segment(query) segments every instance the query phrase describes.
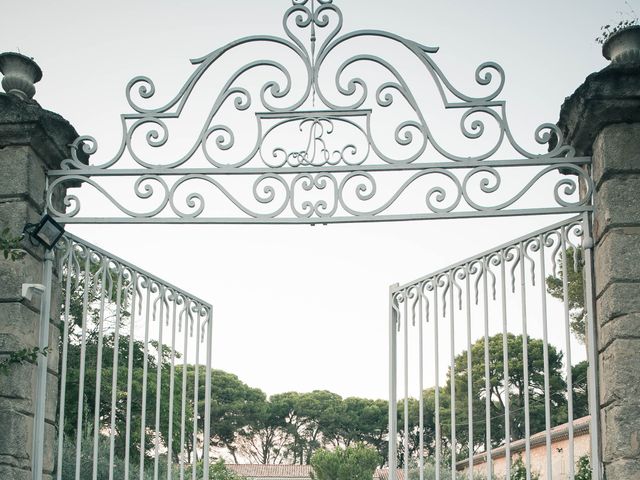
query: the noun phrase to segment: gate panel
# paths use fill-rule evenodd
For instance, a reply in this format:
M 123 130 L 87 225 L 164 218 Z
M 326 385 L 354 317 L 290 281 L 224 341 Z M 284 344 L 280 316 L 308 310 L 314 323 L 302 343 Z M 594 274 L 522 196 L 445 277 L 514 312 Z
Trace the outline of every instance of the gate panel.
M 212 308 L 208 303 L 101 249 L 67 233 L 58 254 L 63 282 L 61 351 L 56 479 L 108 478 L 112 479 L 155 478 L 208 478 L 210 435 L 210 417 Z
M 591 265 L 588 217 L 580 216 L 559 223 L 400 286 L 396 284 L 390 288 L 390 458 L 391 475 L 395 472 L 394 460 L 404 469 L 404 478 L 410 478 L 411 470 L 416 470 L 415 478 L 487 479 L 506 478 L 573 479 L 589 458 L 594 480 L 601 478 L 598 430 L 595 347 L 587 332 L 593 332 Z

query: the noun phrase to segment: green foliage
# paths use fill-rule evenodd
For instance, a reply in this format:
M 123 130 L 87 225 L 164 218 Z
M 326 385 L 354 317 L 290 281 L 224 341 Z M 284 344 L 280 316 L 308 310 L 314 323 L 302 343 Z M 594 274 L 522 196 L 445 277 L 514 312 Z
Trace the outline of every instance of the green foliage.
M 7 357 L 0 362 L 0 374 L 4 374 L 7 373 L 11 365 L 27 363 L 35 363 L 39 354 L 45 356 L 48 354 L 48 347 L 41 349 L 38 347 L 33 347 L 31 348 L 26 348 L 16 351 L 11 352 Z
M 370 480 L 380 460 L 378 454 L 372 449 L 368 448 L 361 444 L 358 444 L 354 446 L 332 450 L 321 449 L 315 452 L 311 458 L 311 464 L 313 469 L 312 478 L 316 480 Z
M 140 473 L 137 465 L 130 465 L 128 472 L 128 477 L 125 477 L 125 464 L 123 460 L 116 455 L 111 461 L 110 456 L 110 446 L 108 437 L 101 436 L 99 439 L 99 445 L 96 466 L 97 476 L 97 480 L 108 480 L 111 478 L 109 474 L 110 469 L 113 469 L 113 478 L 140 478 Z M 61 480 L 75 480 L 76 464 L 76 444 L 70 440 L 65 442 L 62 460 L 62 464 L 57 468 L 61 468 L 62 473 Z M 82 440 L 81 444 L 80 467 L 80 479 L 92 478 L 93 466 L 93 440 L 91 436 L 85 436 Z M 149 480 L 153 479 L 153 472 L 145 471 L 144 480 Z
M 472 365 L 471 377 L 473 418 L 483 420 L 474 422 L 472 445 L 476 452 L 486 447 L 486 425 L 484 421 L 487 395 L 489 399 L 491 422 L 491 448 L 498 446 L 504 439 L 505 428 L 504 423 L 505 413 L 503 342 L 502 333 L 489 338 L 489 390 L 486 391 L 484 357 L 484 339 L 480 339 L 473 344 L 471 349 Z M 509 334 L 507 338 L 508 360 L 508 376 L 510 411 L 510 431 L 513 439 L 525 438 L 525 397 L 526 385 L 523 370 L 524 366 L 523 353 L 523 337 Z M 528 381 L 531 433 L 545 430 L 544 383 L 544 350 L 542 340 L 528 338 Z M 566 386 L 563 374 L 563 353 L 549 344 L 548 353 L 550 401 L 552 415 L 551 424 L 557 425 L 567 421 L 565 392 Z M 467 354 L 465 350 L 455 358 L 456 406 L 457 437 L 460 444 L 466 444 L 468 439 Z M 446 386 L 441 392 L 443 435 L 445 439 L 450 436 L 450 400 L 449 395 L 452 379 L 449 371 Z
M 584 360 L 573 366 L 572 365 L 573 414 L 574 418 L 580 418 L 589 414 L 588 395 L 588 361 Z
M 138 462 L 131 462 L 128 469 L 128 475 L 125 477 L 125 462 L 116 454 L 111 459 L 109 438 L 101 435 L 99 439 L 99 445 L 96 466 L 97 480 L 122 479 L 128 478 L 133 479 L 140 479 L 140 469 Z M 94 460 L 93 455 L 93 437 L 85 436 L 81 443 L 80 470 L 80 479 L 92 478 Z M 62 480 L 75 480 L 76 462 L 76 446 L 75 442 L 67 441 L 64 446 L 62 461 Z M 219 461 L 210 465 L 209 470 L 209 480 L 243 480 L 244 478 L 227 469 L 223 461 Z M 155 475 L 153 462 L 147 462 L 142 476 L 143 480 L 151 480 L 155 478 L 167 478 L 167 456 L 161 456 L 158 465 L 158 476 Z M 199 461 L 196 465 L 197 479 L 203 480 L 203 462 Z M 184 478 L 191 479 L 193 466 L 187 465 L 184 469 Z M 180 478 L 180 467 L 175 463 L 171 468 L 174 478 Z M 113 468 L 113 477 L 109 472 Z
M 590 460 L 589 455 L 582 455 L 578 460 L 576 466 L 575 480 L 592 480 L 592 470 L 590 464 Z
M 567 289 L 571 331 L 581 343 L 585 344 L 586 330 L 586 312 L 584 302 L 584 269 L 582 260 L 581 249 L 577 251 L 570 247 L 566 249 L 567 277 Z M 557 276 L 551 275 L 547 276 L 546 281 L 547 289 L 548 293 L 559 300 L 564 301 L 563 277 L 565 268 L 561 256 L 557 259 L 559 267 Z
M 0 250 L 5 260 L 9 259 L 13 261 L 17 260 L 23 257 L 26 252 L 21 247 L 22 236 L 12 236 L 9 228 L 4 228 L 0 233 Z
M 628 0 L 625 0 L 624 3 L 628 11 L 618 11 L 619 19 L 616 23 L 603 25 L 599 36 L 595 38 L 595 41 L 600 44 L 604 44 L 607 40 L 615 34 L 625 29 L 639 24 L 639 17 L 631 5 Z
M 513 463 L 511 467 L 511 471 L 510 480 L 527 480 L 527 475 L 526 466 L 520 455 Z M 541 476 L 536 472 L 531 471 L 530 476 L 530 480 L 538 480 Z
M 451 467 L 445 465 L 440 468 L 438 477 L 436 473 L 436 467 L 434 463 L 430 462 L 424 464 L 423 480 L 436 480 L 437 478 L 450 480 L 452 476 L 451 473 Z M 409 470 L 409 480 L 421 480 L 420 473 L 418 468 L 413 468 Z M 459 473 L 457 472 L 455 476 L 456 480 L 469 480 L 469 476 L 468 473 Z M 481 473 L 474 472 L 472 476 L 473 480 L 486 480 L 487 476 Z

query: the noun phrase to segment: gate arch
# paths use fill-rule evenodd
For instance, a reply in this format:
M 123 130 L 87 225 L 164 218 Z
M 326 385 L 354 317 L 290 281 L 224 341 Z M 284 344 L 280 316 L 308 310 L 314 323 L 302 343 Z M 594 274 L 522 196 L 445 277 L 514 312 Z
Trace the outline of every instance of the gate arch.
M 541 124 L 532 135 L 535 142 L 549 150 L 541 153 L 530 152 L 516 140 L 509 125 L 505 100 L 498 99 L 505 84 L 505 72 L 496 62 L 484 62 L 476 68 L 474 81 L 482 94 L 469 96 L 456 88 L 434 60 L 439 48 L 427 46 L 393 33 L 377 30 L 343 31 L 343 14 L 333 0 L 294 0 L 283 16 L 284 37 L 252 36 L 234 41 L 192 62 L 196 68 L 178 92 L 165 103 L 157 102 L 156 84 L 148 77 L 134 77 L 126 87 L 126 98 L 133 111 L 121 115 L 121 144 L 108 160 L 91 161 L 99 146 L 94 137 L 78 137 L 61 169 L 49 172 L 48 209 L 60 222 L 69 223 L 333 223 L 589 212 L 592 185 L 588 172 L 590 157 L 577 157 L 573 148 L 564 144 L 562 134 L 554 124 Z M 213 94 L 215 100 L 203 110 L 204 119 L 183 146 L 173 142 L 172 127 L 180 123 L 218 66 L 249 49 L 249 58 L 230 74 L 225 73 L 223 85 Z M 114 213 L 95 215 L 81 200 L 81 193 L 66 195 L 66 211 L 57 211 L 53 201 L 57 188 L 80 184 L 95 192 L 94 202 Z M 433 108 L 455 117 L 458 129 L 455 149 L 445 145 L 434 129 Z M 532 207 L 526 197 L 536 188 L 544 188 L 549 204 Z M 530 177 L 506 187 L 504 174 L 520 168 Z M 396 48 L 394 58 L 380 57 L 375 50 L 383 46 Z M 425 89 L 417 89 L 404 78 L 417 72 Z M 130 191 L 128 200 L 115 193 L 115 180 Z M 439 99 L 438 106 L 420 100 L 425 92 Z M 369 67 L 368 78 L 359 70 L 364 66 Z M 550 184 L 545 179 L 563 173 Z M 269 49 L 266 57 L 259 56 L 261 49 Z M 579 182 L 584 187 L 576 199 Z

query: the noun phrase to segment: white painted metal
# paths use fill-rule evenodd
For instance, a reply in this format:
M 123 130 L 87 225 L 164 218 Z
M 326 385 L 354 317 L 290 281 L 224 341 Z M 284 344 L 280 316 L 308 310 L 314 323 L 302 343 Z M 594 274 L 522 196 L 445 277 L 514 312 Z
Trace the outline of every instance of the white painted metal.
M 589 395 L 589 407 L 591 418 L 590 430 L 591 434 L 591 452 L 592 480 L 600 480 L 604 478 L 604 469 L 602 463 L 602 449 L 600 423 L 600 416 L 598 370 L 598 342 L 595 301 L 595 286 L 592 280 L 594 276 L 594 258 L 593 254 L 594 242 L 592 235 L 592 219 L 590 215 L 582 214 L 582 222 L 584 230 L 583 247 L 585 258 L 585 306 L 587 310 L 587 347 L 589 363 L 588 375 Z
M 44 260 L 43 283 L 44 288 L 41 294 L 41 304 L 39 328 L 39 342 L 38 344 L 39 352 L 37 364 L 37 382 L 35 402 L 34 423 L 32 470 L 34 480 L 40 480 L 41 473 L 43 468 L 45 417 L 47 375 L 48 359 L 45 352 L 50 348 L 49 343 L 49 324 L 51 315 L 52 279 L 53 262 L 54 256 L 50 250 L 46 250 Z
M 163 105 L 155 100 L 156 88 L 152 79 L 138 75 L 126 87 L 126 98 L 133 112 L 121 114 L 121 144 L 107 161 L 84 157 L 97 153 L 98 142 L 86 135 L 73 142 L 71 154 L 59 170 L 49 171 L 48 210 L 62 223 L 338 223 L 584 212 L 591 210 L 592 180 L 584 166 L 591 158 L 577 157 L 573 148 L 564 144 L 561 130 L 550 122 L 538 126 L 533 136 L 541 152 L 525 150 L 512 134 L 506 111 L 506 101 L 498 99 L 505 85 L 505 72 L 496 62 L 485 62 L 477 67 L 473 81 L 481 94 L 469 96 L 454 86 L 434 60 L 439 49 L 381 30 L 344 31 L 343 11 L 331 0 L 294 0 L 283 16 L 284 36 L 259 35 L 238 39 L 193 62 L 196 68 L 177 94 Z M 215 93 L 206 119 L 178 154 L 170 143 L 171 128 L 192 105 L 201 80 L 214 70 L 226 83 Z M 424 92 L 415 92 L 403 76 L 411 73 L 425 80 L 419 85 L 432 85 L 440 107 L 456 117 L 451 132 L 458 135 L 453 147 L 445 145 L 435 132 L 432 107 L 419 102 Z M 519 167 L 534 167 L 517 188 L 503 188 L 505 175 Z M 544 185 L 549 194 L 532 209 L 518 202 L 534 188 Z M 86 188 L 66 194 L 63 212 L 53 200 L 60 188 L 81 184 Z M 423 199 L 405 210 L 397 206 L 417 188 Z M 215 68 L 235 54 L 240 68 L 227 72 Z M 245 55 L 249 45 L 257 52 L 269 47 L 271 57 Z M 99 203 L 117 213 L 105 215 L 92 212 L 91 208 Z M 399 52 L 413 62 L 411 69 L 388 52 Z M 118 176 L 118 194 L 107 180 Z M 89 189 L 98 195 L 89 202 L 83 201 Z M 457 151 L 462 143 L 473 148 L 471 152 Z M 366 52 L 358 52 L 364 39 L 369 45 Z M 240 129 L 229 117 L 242 118 Z M 281 60 L 278 51 L 287 52 L 289 60 Z M 553 178 L 552 186 L 545 185 L 544 178 Z M 129 195 L 121 195 L 121 187 L 129 189 Z M 245 182 L 240 191 L 231 186 Z
M 109 478 L 139 479 L 184 477 L 186 462 L 193 466 L 193 479 L 197 470 L 208 476 L 211 426 L 210 422 L 212 337 L 212 307 L 208 303 L 101 249 L 67 233 L 56 252 L 63 281 L 63 333 L 61 358 L 56 477 L 60 480 L 74 450 L 74 473 L 76 479 L 97 478 L 100 465 L 99 458 L 106 454 L 110 465 Z M 113 471 L 117 447 L 124 452 L 124 475 Z M 178 356 L 183 357 L 181 392 L 177 390 L 174 378 Z M 139 458 L 130 458 L 132 441 L 141 445 Z M 174 421 L 180 425 L 180 446 L 174 436 Z M 71 439 L 64 431 L 75 423 L 75 435 Z M 74 358 L 79 364 L 69 365 L 71 347 L 76 353 Z M 77 408 L 77 417 L 70 422 L 67 413 Z M 198 398 L 202 393 L 205 404 L 204 409 L 198 407 Z M 192 387 L 187 385 L 187 376 L 193 375 Z M 191 458 L 187 458 L 187 442 L 191 445 Z M 143 347 L 142 359 L 133 355 Z M 77 395 L 69 396 L 70 387 L 78 391 Z M 71 366 L 76 377 L 68 377 Z M 198 371 L 203 375 L 204 381 L 200 383 Z M 112 353 L 105 357 L 107 345 Z M 140 424 L 132 424 L 135 417 Z M 132 464 L 137 463 L 138 473 Z
M 389 480 L 396 480 L 397 458 L 397 325 L 400 320 L 397 309 L 397 303 L 394 298 L 393 291 L 400 284 L 393 284 L 389 290 L 389 391 L 389 429 L 388 454 Z
M 577 268 L 580 256 L 584 251 L 585 303 L 589 328 L 593 329 L 592 278 L 588 213 L 558 223 L 405 284 L 392 286 L 390 290 L 392 321 L 390 328 L 390 351 L 394 351 L 390 367 L 390 396 L 396 399 L 395 373 L 398 355 L 402 357 L 404 368 L 405 441 L 404 470 L 407 475 L 409 461 L 417 465 L 419 476 L 423 479 L 426 462 L 432 462 L 436 479 L 446 470 L 452 479 L 458 478 L 455 470 L 466 469 L 470 480 L 474 478 L 474 460 L 484 464 L 483 473 L 487 478 L 510 478 L 512 471 L 513 441 L 523 439 L 522 456 L 529 480 L 534 471 L 531 440 L 533 434 L 540 433 L 544 438 L 542 466 L 536 459 L 536 470 L 541 468 L 548 479 L 561 474 L 553 464 L 556 453 L 552 445 L 551 429 L 567 420 L 566 475 L 569 480 L 575 478 L 575 449 L 572 362 L 573 357 L 570 318 L 568 268 Z M 473 389 L 471 375 L 466 376 L 466 393 L 450 381 L 447 400 L 440 395 L 442 360 L 447 357 L 447 379 L 456 378 L 456 358 L 464 349 L 456 345 L 466 326 L 466 367 L 468 373 L 480 361 L 485 374 L 479 379 L 484 386 L 484 393 L 480 392 L 484 409 L 483 420 L 474 420 Z M 406 432 L 410 427 L 406 418 L 408 396 L 414 394 L 420 399 L 419 452 L 425 452 L 424 431 L 426 414 L 435 418 L 434 458 L 407 457 Z M 587 358 L 590 363 L 588 384 L 591 427 L 593 478 L 601 479 L 596 375 L 596 347 L 590 339 Z M 513 327 L 522 333 L 522 365 L 519 372 L 510 370 L 509 343 Z M 433 383 L 435 411 L 425 411 L 423 391 L 425 372 Z M 524 396 L 524 403 L 513 409 L 509 399 L 514 387 L 510 379 L 513 373 L 524 386 L 518 401 Z M 562 309 L 547 290 L 547 280 L 550 275 L 560 279 Z M 433 341 L 433 361 L 425 367 L 422 353 L 425 337 Z M 483 352 L 481 360 L 471 354 L 473 339 L 472 330 L 480 335 Z M 535 357 L 537 377 L 532 380 L 530 368 L 530 343 L 534 340 L 539 357 Z M 500 338 L 500 358 L 503 364 L 498 370 L 493 363 L 496 352 L 490 353 L 490 343 Z M 456 401 L 467 400 L 467 424 L 457 418 Z M 417 362 L 419 392 L 409 392 L 413 370 L 410 362 Z M 414 292 L 421 292 L 414 304 L 421 312 L 417 315 L 412 311 L 413 324 L 409 322 L 408 301 L 416 296 Z M 554 349 L 561 357 L 554 357 L 554 385 L 550 384 L 552 372 L 550 336 L 553 332 Z M 484 428 L 484 443 L 475 444 L 474 425 Z M 517 437 L 511 427 L 512 420 L 524 428 L 523 437 Z M 541 431 L 532 432 L 532 413 L 544 410 L 543 416 L 536 417 L 535 424 Z M 397 439 L 397 426 L 391 420 L 389 439 Z M 504 418 L 504 426 L 498 432 L 491 426 Z M 469 437 L 464 441 L 456 435 L 464 427 Z M 566 405 L 566 417 L 559 417 L 559 405 Z M 397 345 L 397 332 L 403 328 L 402 345 Z M 502 403 L 503 413 L 495 415 L 496 402 Z M 438 328 L 441 321 L 450 323 L 448 331 Z M 473 457 L 474 447 L 482 447 L 481 456 Z M 568 259 L 568 248 L 574 252 L 574 266 Z M 446 427 L 447 417 L 451 419 L 446 439 L 442 428 Z M 457 455 L 464 451 L 473 453 L 458 461 Z M 414 343 L 410 338 L 417 338 L 417 352 L 412 351 Z M 441 415 L 442 408 L 450 408 L 449 415 Z M 505 453 L 493 453 L 498 445 Z M 565 390 L 557 391 L 559 383 L 566 386 Z M 550 328 L 551 319 L 560 330 Z M 448 343 L 450 351 L 441 354 Z M 502 378 L 498 381 L 492 376 L 501 374 Z M 389 414 L 396 419 L 397 410 Z M 559 358 L 565 364 L 559 369 Z M 398 403 L 390 401 L 390 409 Z M 532 387 L 536 396 L 531 398 Z M 413 328 L 417 318 L 418 328 Z

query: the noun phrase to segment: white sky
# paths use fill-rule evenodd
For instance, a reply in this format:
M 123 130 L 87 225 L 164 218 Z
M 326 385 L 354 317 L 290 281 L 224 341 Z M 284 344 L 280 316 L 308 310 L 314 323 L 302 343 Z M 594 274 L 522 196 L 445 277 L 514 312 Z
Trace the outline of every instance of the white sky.
M 215 314 L 214 366 L 237 374 L 242 380 L 271 394 L 291 390 L 328 389 L 344 396 L 387 397 L 387 285 L 405 282 L 557 220 L 557 218 L 533 218 L 315 226 L 104 226 L 69 226 L 69 230 L 214 304 Z M 65 0 L 53 2 L 27 0 L 5 4 L 0 22 L 0 49 L 32 55 L 45 72 L 35 97 L 44 108 L 63 114 L 80 133 L 95 136 L 102 144 L 119 143 L 119 114 L 130 111 L 123 94 L 126 83 L 137 74 L 149 75 L 169 99 L 193 70 L 189 61 L 241 36 L 264 33 L 281 35 L 281 15 L 290 4 L 288 0 L 200 1 L 130 1 L 88 2 Z M 336 0 L 345 17 L 344 31 L 366 28 L 384 29 L 441 49 L 434 57 L 450 80 L 462 90 L 472 85 L 475 68 L 485 60 L 495 60 L 506 70 L 506 85 L 499 99 L 506 99 L 513 132 L 519 138 L 530 139 L 539 123 L 557 121 L 561 102 L 581 84 L 587 75 L 606 66 L 595 40 L 601 25 L 616 19 L 625 2 L 588 0 L 486 1 L 429 2 L 418 0 Z

